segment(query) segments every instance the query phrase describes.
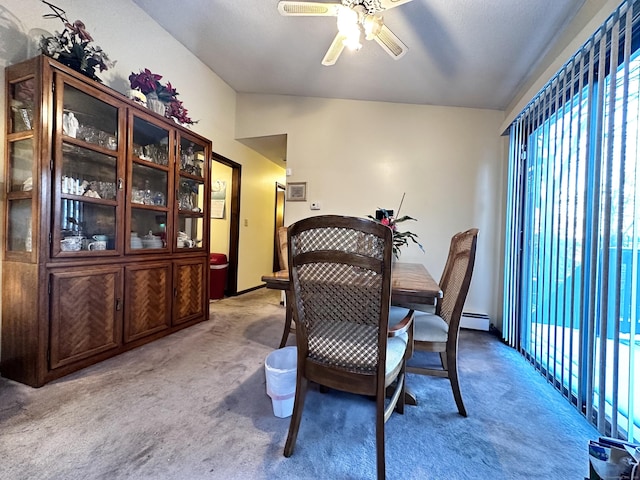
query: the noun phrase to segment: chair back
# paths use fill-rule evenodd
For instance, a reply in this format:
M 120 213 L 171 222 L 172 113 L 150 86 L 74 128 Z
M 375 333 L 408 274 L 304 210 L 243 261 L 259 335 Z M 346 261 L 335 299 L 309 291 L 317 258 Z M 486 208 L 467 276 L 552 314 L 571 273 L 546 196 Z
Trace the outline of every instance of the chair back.
M 448 323 L 450 332 L 458 329 L 462 312 L 469 288 L 474 266 L 478 231 L 476 227 L 463 232 L 458 233 L 452 237 L 449 254 L 440 283 L 443 295 L 436 307 L 436 313 Z
M 288 243 L 287 233 L 288 227 L 283 226 L 278 228 L 277 234 L 278 240 L 278 258 L 279 262 L 280 270 L 287 270 L 288 266 Z
M 307 218 L 289 226 L 289 269 L 299 360 L 298 364 L 306 364 L 306 376 L 312 379 L 316 367 L 329 367 L 333 373 L 339 371 L 369 375 L 384 380 L 384 372 L 391 287 L 392 232 L 389 228 L 367 219 L 330 215 Z

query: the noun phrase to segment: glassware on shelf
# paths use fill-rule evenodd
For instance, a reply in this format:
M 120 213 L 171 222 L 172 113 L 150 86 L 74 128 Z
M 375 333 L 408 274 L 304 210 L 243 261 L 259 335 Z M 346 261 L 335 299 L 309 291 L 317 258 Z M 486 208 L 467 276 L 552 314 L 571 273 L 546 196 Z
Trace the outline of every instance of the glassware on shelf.
M 33 106 L 26 107 L 18 102 L 13 102 L 11 106 L 12 110 L 12 120 L 13 132 L 18 132 L 25 131 L 33 129 Z
M 140 204 L 144 204 L 144 190 L 140 189 L 132 189 L 132 197 L 131 202 L 133 203 Z
M 160 144 L 150 144 L 142 147 L 134 145 L 134 153 L 137 157 L 151 162 L 156 164 L 165 166 L 168 165 L 168 146 Z
M 24 131 L 33 130 L 34 101 L 35 99 L 35 81 L 33 77 L 28 79 L 11 84 L 10 89 L 11 126 L 10 133 L 20 132 Z
M 165 195 L 161 192 L 155 192 L 153 196 L 153 204 L 157 206 L 166 206 L 166 200 Z
M 178 196 L 178 206 L 180 210 L 191 210 L 192 208 L 192 194 L 189 192 L 180 192 Z
M 143 196 L 143 204 L 148 205 L 153 205 L 152 194 L 151 192 L 149 180 L 145 180 L 145 184 Z

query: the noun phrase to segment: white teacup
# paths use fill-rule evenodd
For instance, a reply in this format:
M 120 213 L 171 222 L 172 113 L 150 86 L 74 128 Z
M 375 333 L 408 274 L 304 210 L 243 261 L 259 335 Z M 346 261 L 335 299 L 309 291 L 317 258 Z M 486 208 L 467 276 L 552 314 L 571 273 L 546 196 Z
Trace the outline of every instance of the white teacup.
M 105 241 L 99 240 L 101 241 L 96 241 L 92 242 L 87 245 L 88 250 L 106 250 L 107 242 Z

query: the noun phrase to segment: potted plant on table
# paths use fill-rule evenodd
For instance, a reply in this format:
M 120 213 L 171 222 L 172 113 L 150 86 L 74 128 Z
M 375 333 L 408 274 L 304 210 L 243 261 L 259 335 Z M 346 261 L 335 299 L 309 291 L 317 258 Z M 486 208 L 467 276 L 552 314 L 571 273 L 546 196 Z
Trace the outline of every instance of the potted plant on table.
M 407 215 L 398 216 L 405 196 L 404 192 L 395 217 L 393 211 L 381 208 L 378 208 L 376 217 L 368 215 L 369 218 L 376 222 L 387 226 L 392 230 L 393 236 L 393 248 L 392 248 L 395 259 L 399 259 L 402 247 L 408 246 L 410 241 L 417 245 L 424 254 L 424 247 L 419 243 L 417 234 L 407 231 L 399 231 L 397 224 L 410 220 L 414 221 L 418 220 Z

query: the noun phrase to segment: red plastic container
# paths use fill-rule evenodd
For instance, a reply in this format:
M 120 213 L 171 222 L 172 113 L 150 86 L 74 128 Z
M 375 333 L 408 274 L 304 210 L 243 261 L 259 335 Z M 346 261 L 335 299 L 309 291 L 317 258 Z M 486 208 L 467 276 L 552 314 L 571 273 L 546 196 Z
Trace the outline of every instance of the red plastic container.
M 210 256 L 210 299 L 223 299 L 227 281 L 228 263 L 226 254 L 217 253 L 212 253 Z

